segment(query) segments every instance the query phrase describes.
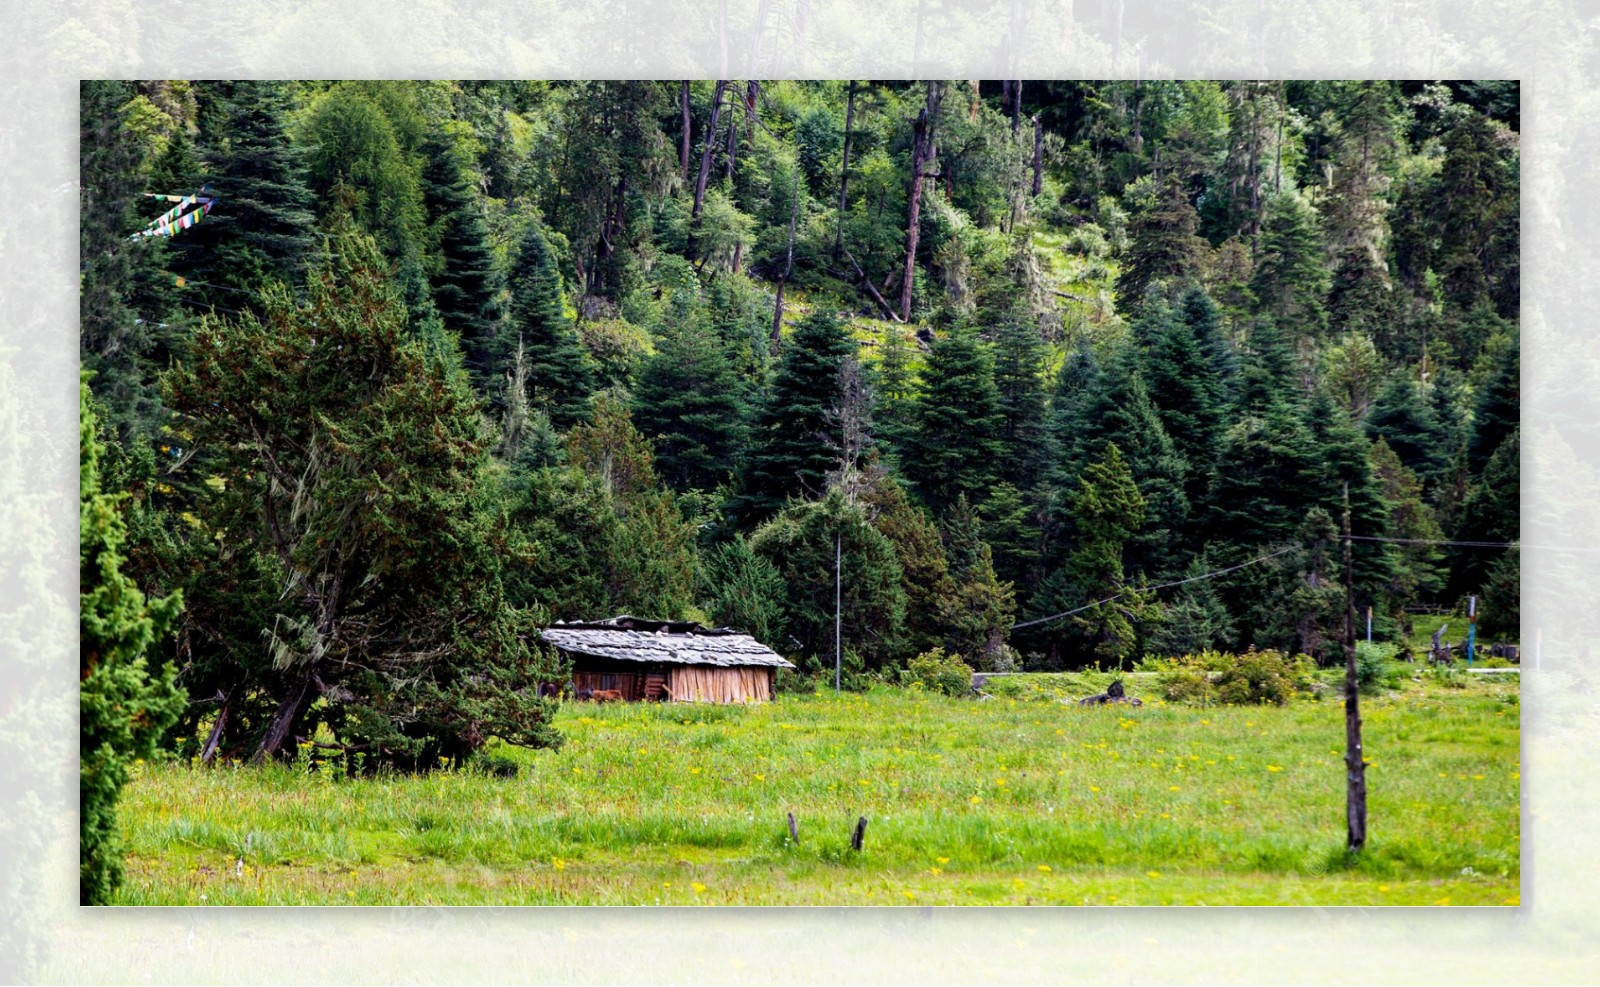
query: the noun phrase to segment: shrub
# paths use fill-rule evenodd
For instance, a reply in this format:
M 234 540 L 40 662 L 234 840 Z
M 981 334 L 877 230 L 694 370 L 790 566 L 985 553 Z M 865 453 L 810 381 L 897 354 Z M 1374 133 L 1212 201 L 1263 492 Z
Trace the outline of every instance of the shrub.
M 1226 704 L 1239 705 L 1271 703 L 1284 706 L 1292 699 L 1296 691 L 1296 675 L 1291 663 L 1279 652 L 1270 650 L 1259 652 L 1252 650 L 1239 657 L 1217 680 L 1218 700 Z
M 1392 689 L 1398 686 L 1403 672 L 1393 658 L 1397 650 L 1396 645 L 1361 641 L 1356 644 L 1356 664 L 1358 689 L 1364 693 L 1374 693 L 1383 689 Z
M 1285 705 L 1300 693 L 1315 694 L 1314 664 L 1305 654 L 1288 657 L 1276 650 L 1256 651 L 1252 649 L 1242 654 L 1207 651 L 1147 664 L 1158 673 L 1159 688 L 1168 701 L 1205 705 L 1212 702 L 1234 705 L 1271 703 Z
M 1162 671 L 1158 678 L 1159 689 L 1168 701 L 1199 705 L 1206 705 L 1218 700 L 1217 691 L 1208 672 L 1201 668 L 1190 666 L 1175 666 Z
M 957 655 L 946 655 L 942 648 L 936 648 L 931 651 L 922 653 L 910 661 L 907 668 L 907 676 L 910 681 L 920 683 L 924 688 L 951 696 L 966 695 L 971 689 L 973 670 Z

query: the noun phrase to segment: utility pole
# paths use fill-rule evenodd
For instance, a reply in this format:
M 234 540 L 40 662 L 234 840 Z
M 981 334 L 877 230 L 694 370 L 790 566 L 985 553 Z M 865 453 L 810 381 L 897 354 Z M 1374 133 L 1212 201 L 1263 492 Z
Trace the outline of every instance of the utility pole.
M 1343 518 L 1342 527 L 1346 593 L 1344 650 L 1346 659 L 1345 702 L 1346 741 L 1348 850 L 1359 851 L 1365 844 L 1367 824 L 1366 786 L 1364 772 L 1365 766 L 1362 746 L 1354 629 L 1352 541 L 1348 481 L 1343 485 Z

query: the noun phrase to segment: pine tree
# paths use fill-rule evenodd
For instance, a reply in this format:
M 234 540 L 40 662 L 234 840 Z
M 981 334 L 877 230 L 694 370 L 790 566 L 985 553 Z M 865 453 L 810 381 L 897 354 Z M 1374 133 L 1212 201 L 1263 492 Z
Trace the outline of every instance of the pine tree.
M 1088 465 L 1103 455 L 1107 443 L 1117 444 L 1120 458 L 1136 482 L 1144 505 L 1140 532 L 1128 561 L 1133 568 L 1155 574 L 1180 563 L 1176 534 L 1187 525 L 1190 507 L 1185 491 L 1187 463 L 1175 450 L 1165 430 L 1140 373 L 1138 355 L 1127 348 L 1118 351 L 1106 362 L 1068 450 L 1063 453 L 1054 481 L 1059 490 L 1074 491 Z M 1073 518 L 1057 514 L 1057 524 L 1071 528 Z M 1071 497 L 1057 500 L 1060 506 L 1071 505 Z
M 675 488 L 709 490 L 730 479 L 748 436 L 741 384 L 722 343 L 707 330 L 692 326 L 667 334 L 642 372 L 634 396 L 638 427 L 654 441 L 658 468 L 664 480 Z
M 504 279 L 498 268 L 483 211 L 469 181 L 461 150 L 443 134 L 435 134 L 424 147 L 426 162 L 422 175 L 423 202 L 438 252 L 430 278 L 434 304 L 445 327 L 460 337 L 464 349 L 474 350 L 499 337 L 503 306 Z
M 1153 604 L 1145 592 L 1125 580 L 1122 555 L 1125 544 L 1137 534 L 1145 518 L 1145 504 L 1126 462 L 1114 442 L 1106 444 L 1103 455 L 1087 467 L 1072 498 L 1072 509 L 1079 538 L 1063 570 L 1072 588 L 1081 595 L 1080 605 L 1120 594 L 1123 598 L 1107 603 L 1098 603 L 1069 618 L 1087 636 L 1098 660 L 1120 664 L 1136 652 L 1140 624 L 1153 617 Z
M 1319 218 L 1315 210 L 1298 193 L 1275 196 L 1268 206 L 1251 288 L 1266 312 L 1294 339 L 1319 338 L 1324 334 L 1327 320 L 1324 302 L 1328 287 L 1328 277 L 1324 262 L 1324 248 Z
M 1472 430 L 1468 448 L 1467 465 L 1474 475 L 1485 469 L 1490 457 L 1518 427 L 1520 420 L 1520 342 L 1514 334 L 1496 362 L 1493 373 L 1479 395 L 1473 414 Z
M 1006 319 L 996 332 L 994 378 L 998 401 L 997 408 L 1001 422 L 1000 435 L 1001 478 L 1021 490 L 1031 490 L 1043 477 L 1049 454 L 1045 431 L 1046 394 L 1044 384 L 1044 345 L 1036 328 L 1018 319 Z
M 742 630 L 773 649 L 787 649 L 783 605 L 786 589 L 781 572 L 772 562 L 754 552 L 744 535 L 735 534 L 733 538 L 709 551 L 703 568 L 702 593 L 708 601 L 706 608 L 717 625 Z
M 937 526 L 924 508 L 912 502 L 903 483 L 888 471 L 870 471 L 860 502 L 875 529 L 891 542 L 901 567 L 901 586 L 905 599 L 906 653 L 923 653 L 943 645 L 957 591 L 951 575 L 943 541 Z
M 1130 245 L 1116 284 L 1119 310 L 1131 313 L 1139 311 L 1150 288 L 1165 280 L 1181 280 L 1196 276 L 1207 243 L 1195 234 L 1200 220 L 1184 187 L 1175 179 L 1169 178 L 1154 193 L 1154 199 L 1136 214 L 1129 225 Z
M 1347 488 L 1353 534 L 1369 537 L 1388 537 L 1389 510 L 1370 460 L 1371 446 L 1349 415 L 1324 393 L 1315 395 L 1308 410 L 1308 422 L 1317 450 L 1315 456 L 1316 468 L 1306 479 L 1315 486 L 1315 501 L 1332 517 L 1341 516 Z M 1381 543 L 1362 541 L 1354 543 L 1352 553 L 1354 590 L 1359 600 L 1372 601 L 1392 581 L 1394 569 L 1393 553 Z
M 1217 309 L 1199 287 L 1186 292 L 1177 311 L 1158 304 L 1148 309 L 1140 327 L 1145 346 L 1140 368 L 1152 404 L 1175 450 L 1188 464 L 1185 492 L 1191 503 L 1202 501 L 1210 482 L 1225 421 L 1227 384 L 1217 366 L 1227 347 L 1220 334 Z
M 902 654 L 906 605 L 901 567 L 891 542 L 871 525 L 860 506 L 850 504 L 841 491 L 831 490 L 820 501 L 792 502 L 751 536 L 751 548 L 779 569 L 785 586 L 785 622 L 801 656 L 812 669 L 831 668 L 834 656 L 836 547 L 844 564 L 838 584 L 842 589 L 844 650 L 858 654 L 868 671 L 885 669 Z
M 594 388 L 592 369 L 576 333 L 563 312 L 561 277 L 541 227 L 531 223 L 523 238 L 511 278 L 512 302 L 507 335 L 521 344 L 525 353 L 527 394 L 533 407 L 546 412 L 557 428 L 565 428 L 586 417 L 588 399 Z M 515 347 L 504 337 L 466 349 L 466 365 L 483 391 L 507 368 L 508 357 Z
M 145 656 L 151 645 L 173 624 L 183 603 L 177 592 L 161 599 L 148 599 L 124 571 L 123 547 L 127 532 L 118 507 L 118 496 L 101 491 L 100 461 L 104 452 L 85 374 L 80 387 L 80 904 L 109 904 L 123 877 L 122 847 L 114 812 L 134 759 L 152 757 L 157 740 L 177 718 L 184 703 L 183 693 L 175 686 L 173 669 L 151 670 Z
M 1393 574 L 1387 588 L 1388 604 L 1397 615 L 1403 615 L 1406 608 L 1431 597 L 1444 587 L 1443 553 L 1437 544 L 1427 544 L 1444 540 L 1444 535 L 1432 512 L 1422 500 L 1422 486 L 1415 473 L 1405 467 L 1382 437 L 1372 443 L 1370 461 L 1373 473 L 1381 488 L 1382 497 L 1388 512 L 1387 529 L 1394 538 L 1407 539 L 1412 543 L 1397 543 L 1393 552 Z
M 252 304 L 252 296 L 270 281 L 299 286 L 315 248 L 312 196 L 305 182 L 302 148 L 290 140 L 284 128 L 291 107 L 286 83 L 267 81 L 240 81 L 210 84 L 201 89 L 202 145 L 206 181 L 219 198 L 209 217 L 184 234 L 184 242 L 174 244 L 180 256 L 173 269 L 214 286 L 205 298 L 219 308 L 239 308 Z
M 742 489 L 729 507 L 742 524 L 750 527 L 775 513 L 789 498 L 817 497 L 827 486 L 828 474 L 835 468 L 836 454 L 829 414 L 838 405 L 840 368 L 855 346 L 835 316 L 820 310 L 806 316 L 785 343 L 780 362 L 752 434 Z
M 79 238 L 80 244 L 80 351 L 84 368 L 97 373 L 109 422 L 123 435 L 146 430 L 157 413 L 158 399 L 151 382 L 152 312 L 140 312 L 134 300 L 141 286 L 154 278 L 166 248 L 152 239 L 128 240 L 129 235 L 144 226 L 147 216 L 157 214 L 142 196 L 147 153 L 142 143 L 126 128 L 126 106 L 135 94 L 132 84 L 115 81 L 88 81 L 81 83 L 79 160 L 80 164 Z
M 949 616 L 950 628 L 946 641 L 947 650 L 960 656 L 980 671 L 1011 671 L 1015 666 L 1005 642 L 1014 619 L 1015 603 L 1013 586 L 1000 581 L 995 573 L 991 548 L 982 538 L 980 520 L 963 496 L 959 497 L 946 517 L 941 533 L 955 591 Z
M 971 329 L 957 329 L 934 341 L 922 378 L 922 386 L 910 412 L 910 429 L 903 444 L 902 465 L 921 497 L 937 513 L 951 507 L 961 494 L 980 503 L 998 477 L 1003 448 L 1000 403 L 995 386 L 993 357 Z
M 1514 428 L 1501 442 L 1487 462 L 1462 507 L 1460 520 L 1452 536 L 1457 541 L 1508 542 L 1520 539 L 1520 428 Z M 1452 547 L 1448 554 L 1450 573 L 1446 594 L 1455 597 L 1478 590 L 1489 582 L 1491 569 L 1502 559 L 1511 557 L 1509 551 L 1467 546 Z
M 1454 451 L 1450 446 L 1450 437 L 1437 419 L 1420 386 L 1408 376 L 1402 375 L 1391 379 L 1380 392 L 1370 408 L 1363 426 L 1369 438 L 1383 437 L 1404 465 L 1415 471 L 1431 494 L 1449 470 Z

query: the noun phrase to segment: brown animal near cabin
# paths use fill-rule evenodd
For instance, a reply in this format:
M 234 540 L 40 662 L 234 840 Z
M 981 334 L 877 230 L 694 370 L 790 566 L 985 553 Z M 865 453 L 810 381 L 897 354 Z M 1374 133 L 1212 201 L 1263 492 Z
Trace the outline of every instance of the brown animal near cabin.
M 614 690 L 594 690 L 590 692 L 589 697 L 592 701 L 599 702 L 622 701 L 624 698 L 622 691 Z

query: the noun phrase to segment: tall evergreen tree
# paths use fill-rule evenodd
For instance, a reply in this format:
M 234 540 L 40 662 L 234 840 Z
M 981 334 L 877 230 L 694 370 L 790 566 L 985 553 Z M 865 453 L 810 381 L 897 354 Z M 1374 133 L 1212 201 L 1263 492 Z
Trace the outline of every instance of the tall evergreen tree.
M 86 376 L 80 387 L 80 904 L 109 904 L 123 879 L 122 846 L 114 810 L 135 758 L 150 758 L 162 733 L 175 721 L 185 700 L 170 669 L 153 670 L 146 661 L 145 653 L 176 619 L 183 601 L 176 593 L 160 599 L 147 598 L 123 570 L 126 529 L 115 495 L 101 490 L 100 460 L 104 450 Z
M 1042 479 L 1048 464 L 1049 452 L 1045 431 L 1046 397 L 1044 382 L 1044 346 L 1037 329 L 1019 318 L 1004 320 L 996 333 L 994 375 L 1000 421 L 1000 477 L 1020 490 L 1031 490 Z
M 1116 352 L 1107 362 L 1084 410 L 1084 417 L 1073 438 L 1071 448 L 1062 455 L 1054 481 L 1058 489 L 1075 491 L 1084 470 L 1103 455 L 1108 442 L 1118 445 L 1119 459 L 1138 485 L 1143 505 L 1140 530 L 1128 562 L 1135 568 L 1154 573 L 1180 563 L 1176 535 L 1188 522 L 1189 504 L 1185 491 L 1187 463 L 1175 450 L 1165 430 L 1140 373 L 1138 355 L 1128 348 Z M 1057 523 L 1072 527 L 1072 499 L 1058 500 L 1058 505 L 1069 508 L 1065 518 L 1058 514 Z
M 1327 321 L 1324 303 L 1328 288 L 1328 277 L 1324 262 L 1324 247 L 1319 218 L 1314 208 L 1298 194 L 1287 193 L 1273 198 L 1268 206 L 1252 283 L 1252 290 L 1266 312 L 1294 339 L 1323 336 Z
M 499 337 L 503 305 L 504 279 L 497 264 L 482 207 L 470 183 L 461 149 L 444 134 L 434 134 L 424 148 L 426 161 L 422 175 L 423 202 L 438 252 L 430 273 L 433 302 L 445 327 L 459 336 L 465 349 L 472 351 Z
M 980 519 L 962 495 L 958 497 L 943 524 L 942 535 L 955 593 L 952 600 L 947 648 L 982 671 L 1011 671 L 1014 666 L 1005 642 L 1014 618 L 1015 600 L 1013 587 L 996 577 L 991 547 L 983 540 Z
M 1382 436 L 1404 465 L 1416 472 L 1430 494 L 1447 473 L 1454 457 L 1449 435 L 1441 426 L 1420 385 L 1406 374 L 1391 379 L 1380 392 L 1369 410 L 1364 426 L 1369 439 Z
M 1227 344 L 1221 339 L 1217 309 L 1201 289 L 1194 288 L 1185 293 L 1176 311 L 1161 304 L 1148 310 L 1141 324 L 1144 352 L 1140 368 L 1151 402 L 1177 454 L 1188 463 L 1185 492 L 1192 504 L 1203 499 L 1213 471 L 1226 415 L 1227 384 L 1218 368 Z
M 175 243 L 174 269 L 214 286 L 204 298 L 219 309 L 250 306 L 251 296 L 270 280 L 298 287 L 315 248 L 312 196 L 306 184 L 302 148 L 288 137 L 284 125 L 290 114 L 289 84 L 267 80 L 207 84 L 201 91 L 202 151 L 206 181 L 219 198 L 210 215 Z
M 1509 345 L 1501 352 L 1486 386 L 1482 389 L 1474 409 L 1467 461 L 1468 467 L 1474 474 L 1481 472 L 1494 452 L 1518 427 L 1520 420 L 1520 344 L 1517 336 L 1512 336 Z
M 1119 309 L 1126 312 L 1137 312 L 1144 304 L 1147 291 L 1163 280 L 1191 278 L 1197 274 L 1207 243 L 1196 235 L 1199 218 L 1183 185 L 1174 178 L 1169 178 L 1155 190 L 1149 202 L 1139 209 L 1129 225 L 1129 248 L 1116 283 Z
M 466 365 L 483 391 L 490 392 L 490 387 L 508 367 L 509 357 L 520 343 L 525 355 L 527 395 L 533 407 L 546 412 L 557 427 L 567 427 L 585 417 L 589 395 L 594 391 L 593 372 L 579 338 L 564 313 L 561 276 L 544 234 L 538 224 L 530 224 L 523 238 L 511 277 L 512 297 L 511 316 L 503 336 L 466 349 Z
M 721 341 L 705 329 L 692 326 L 667 334 L 642 372 L 634 397 L 638 427 L 654 441 L 658 468 L 665 482 L 676 488 L 709 490 L 730 479 L 749 433 L 739 379 Z
M 961 494 L 980 502 L 998 477 L 1003 446 L 1000 401 L 995 385 L 993 356 L 974 331 L 959 327 L 934 342 L 922 378 L 922 387 L 910 412 L 911 426 L 903 444 L 902 465 L 923 500 L 938 513 L 950 508 Z
M 283 579 L 262 655 L 224 690 L 257 709 L 257 716 L 218 723 L 224 749 L 254 748 L 257 759 L 279 757 L 292 748 L 291 738 L 324 726 L 367 751 L 368 762 L 423 768 L 476 751 L 493 735 L 511 743 L 542 747 L 561 741 L 549 725 L 550 708 L 533 687 L 559 673 L 557 662 L 533 637 L 538 615 L 507 603 L 501 550 L 508 540 L 488 452 L 490 436 L 459 366 L 431 351 L 407 330 L 406 313 L 374 241 L 347 228 L 336 232 L 331 259 L 309 277 L 304 305 L 280 287 L 263 296 L 263 316 L 246 313 L 236 320 L 207 319 L 197 335 L 192 358 L 167 378 L 169 399 L 199 444 L 215 448 L 225 494 L 206 518 L 232 542 L 254 542 L 273 558 Z
M 815 497 L 826 489 L 828 474 L 836 467 L 836 445 L 829 416 L 839 402 L 841 365 L 856 348 L 837 318 L 819 309 L 805 317 L 786 341 L 777 370 L 752 434 L 742 489 L 730 507 L 743 525 L 753 525 L 770 516 L 791 497 Z

